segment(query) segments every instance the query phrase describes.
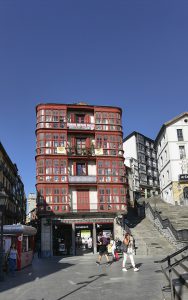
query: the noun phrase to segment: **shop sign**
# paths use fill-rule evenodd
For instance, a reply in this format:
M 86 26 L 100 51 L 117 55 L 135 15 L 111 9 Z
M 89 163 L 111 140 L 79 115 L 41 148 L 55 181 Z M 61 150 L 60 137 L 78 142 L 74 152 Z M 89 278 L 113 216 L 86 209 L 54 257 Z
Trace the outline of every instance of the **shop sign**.
M 179 181 L 188 181 L 188 174 L 180 174 L 179 177 Z
M 78 229 L 89 229 L 89 225 L 76 225 L 75 228 Z

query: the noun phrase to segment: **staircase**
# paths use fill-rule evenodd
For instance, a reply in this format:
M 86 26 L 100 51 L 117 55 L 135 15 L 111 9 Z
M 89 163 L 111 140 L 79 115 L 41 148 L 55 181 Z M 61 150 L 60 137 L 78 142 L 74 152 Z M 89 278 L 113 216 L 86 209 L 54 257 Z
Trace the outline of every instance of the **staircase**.
M 174 247 L 164 238 L 148 219 L 144 218 L 146 219 L 143 219 L 133 227 L 131 228 L 131 232 L 135 239 L 136 253 L 136 255 L 143 255 L 156 257 L 157 256 L 161 256 L 163 257 L 175 251 Z
M 129 224 L 130 229 L 135 239 L 136 255 L 152 256 L 156 261 L 157 256 L 164 258 L 157 263 L 160 263 L 162 272 L 164 273 L 164 285 L 162 289 L 163 296 L 164 300 L 188 300 L 188 246 L 182 247 L 178 251 L 176 245 L 171 243 L 166 237 L 162 235 L 155 223 L 156 222 L 152 223 L 148 218 L 143 219 L 139 219 L 134 210 L 130 210 L 127 217 Z M 176 219 L 181 224 L 182 228 L 187 228 L 187 223 L 182 223 L 182 214 L 186 215 L 184 209 L 179 216 L 181 216 L 180 221 L 176 211 Z M 173 215 L 171 211 L 171 216 L 175 216 Z M 175 220 L 172 218 L 174 223 Z M 175 212 L 175 209 L 172 210 Z
M 162 290 L 164 297 L 165 300 L 187 300 L 188 298 L 188 246 L 185 246 L 186 250 L 184 251 L 180 250 L 175 252 L 171 255 L 157 262 L 161 264 L 161 268 L 165 276 L 166 280 L 166 282 Z

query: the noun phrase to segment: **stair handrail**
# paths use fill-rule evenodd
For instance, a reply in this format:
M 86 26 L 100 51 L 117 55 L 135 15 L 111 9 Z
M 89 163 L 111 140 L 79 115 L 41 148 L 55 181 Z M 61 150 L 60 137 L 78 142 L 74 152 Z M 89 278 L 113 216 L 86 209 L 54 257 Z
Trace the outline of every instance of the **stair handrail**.
M 179 250 L 175 252 L 170 255 L 167 256 L 163 259 L 159 261 L 154 261 L 154 263 L 163 263 L 167 261 L 168 262 L 168 266 L 166 268 L 162 268 L 162 265 L 161 268 L 162 270 L 165 275 L 165 270 L 169 271 L 170 291 L 171 289 L 171 300 L 175 300 L 175 294 L 172 282 L 172 268 L 176 265 L 177 265 L 182 261 L 187 258 L 188 258 L 188 255 L 176 262 L 172 264 L 171 263 L 171 258 L 172 258 L 177 255 L 185 251 L 186 250 L 188 250 L 188 245 Z
M 168 227 L 172 233 L 174 237 L 176 240 L 177 241 L 183 241 L 181 234 L 182 230 L 176 230 L 172 224 L 168 217 L 166 217 L 163 219 L 157 209 L 153 210 L 153 209 L 149 202 L 148 201 L 145 205 L 146 208 L 149 208 L 150 211 L 153 216 L 154 220 L 157 219 L 158 219 L 162 227 L 162 228 L 166 228 Z
M 170 259 L 179 254 L 185 251 L 186 250 L 188 250 L 188 245 L 183 248 L 175 252 L 170 255 L 167 256 L 163 259 L 159 261 L 153 261 L 156 263 L 162 263 L 166 261 L 170 258 Z
M 166 270 L 172 269 L 173 267 L 178 265 L 183 261 L 188 258 L 188 255 L 185 256 L 179 260 L 175 262 L 172 264 L 171 265 L 171 266 L 166 268 Z

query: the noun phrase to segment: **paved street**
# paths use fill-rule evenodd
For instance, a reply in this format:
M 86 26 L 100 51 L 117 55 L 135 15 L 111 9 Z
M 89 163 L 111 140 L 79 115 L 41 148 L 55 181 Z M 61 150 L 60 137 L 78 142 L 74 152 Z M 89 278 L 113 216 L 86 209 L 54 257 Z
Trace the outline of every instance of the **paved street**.
M 118 300 L 123 299 L 127 300 L 129 299 L 154 300 L 163 299 L 160 287 L 164 285 L 164 279 L 161 273 L 158 265 L 153 263 L 154 258 L 140 257 L 135 256 L 135 260 L 140 269 L 140 272 L 134 272 L 129 263 L 128 268 L 128 272 L 121 272 L 121 260 L 106 267 L 104 258 L 101 266 L 95 265 L 96 256 L 91 255 L 66 258 L 61 258 L 41 259 L 35 258 L 32 266 L 30 266 L 19 272 L 16 272 L 16 277 L 7 276 L 4 282 L 0 284 L 0 300 L 65 300 L 89 300 L 105 300 L 114 299 Z

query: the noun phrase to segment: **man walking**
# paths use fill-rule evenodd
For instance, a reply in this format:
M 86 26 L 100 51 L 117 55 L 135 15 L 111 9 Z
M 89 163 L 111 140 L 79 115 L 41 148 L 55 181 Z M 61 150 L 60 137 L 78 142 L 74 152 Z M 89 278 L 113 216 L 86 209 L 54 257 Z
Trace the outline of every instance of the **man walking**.
M 105 256 L 106 260 L 106 265 L 108 266 L 110 263 L 109 259 L 108 254 L 107 248 L 108 242 L 107 238 L 102 235 L 102 233 L 100 233 L 98 239 L 99 252 L 98 261 L 95 262 L 99 265 L 100 265 L 101 261 L 103 256 Z

